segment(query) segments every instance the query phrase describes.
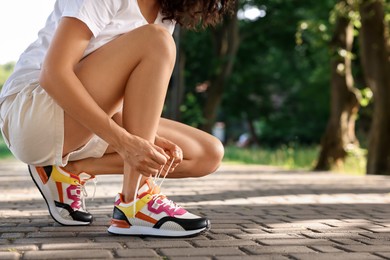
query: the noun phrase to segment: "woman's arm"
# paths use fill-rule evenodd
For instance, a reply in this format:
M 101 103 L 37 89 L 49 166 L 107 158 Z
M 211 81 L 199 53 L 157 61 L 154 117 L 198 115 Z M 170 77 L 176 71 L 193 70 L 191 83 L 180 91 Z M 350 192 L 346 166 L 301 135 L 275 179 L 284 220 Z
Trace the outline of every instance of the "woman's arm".
M 61 20 L 46 56 L 42 69 L 40 79 L 40 84 L 48 93 L 64 110 L 69 115 L 76 120 L 87 129 L 99 136 L 111 145 L 122 157 L 126 161 L 131 165 L 135 167 L 146 168 L 141 163 L 145 161 L 145 156 L 152 160 L 151 168 L 156 168 L 156 164 L 163 165 L 166 161 L 163 150 L 144 140 L 129 133 L 115 122 L 112 119 L 93 99 L 75 73 L 75 68 L 81 59 L 85 51 L 92 36 L 92 32 L 84 23 L 77 19 L 66 17 Z M 134 154 L 138 154 L 138 158 L 134 158 Z M 146 175 L 151 175 L 147 172 L 142 173 Z
M 92 132 L 98 135 L 115 147 L 118 147 L 121 137 L 127 133 L 120 127 L 100 108 L 87 91 L 77 77 L 74 71 L 75 67 L 81 59 L 88 44 L 93 34 L 86 25 L 77 19 L 65 17 L 61 21 L 55 34 L 52 42 L 44 60 L 40 78 L 40 84 L 48 93 L 70 116 L 74 118 Z

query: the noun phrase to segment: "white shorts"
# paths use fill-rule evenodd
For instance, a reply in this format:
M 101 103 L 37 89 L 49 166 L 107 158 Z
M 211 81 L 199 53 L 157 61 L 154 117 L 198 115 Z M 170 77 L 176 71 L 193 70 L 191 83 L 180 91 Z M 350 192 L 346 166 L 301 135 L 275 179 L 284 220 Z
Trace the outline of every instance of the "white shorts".
M 27 164 L 39 166 L 55 165 L 64 166 L 69 162 L 92 157 L 98 158 L 102 157 L 108 146 L 106 142 L 97 136 L 92 137 L 89 142 L 78 150 L 70 153 L 64 157 L 62 155 L 64 139 L 64 110 L 40 87 L 39 83 L 34 83 L 29 85 L 19 93 L 9 97 L 0 105 L 0 128 L 4 139 L 10 150 L 16 158 Z

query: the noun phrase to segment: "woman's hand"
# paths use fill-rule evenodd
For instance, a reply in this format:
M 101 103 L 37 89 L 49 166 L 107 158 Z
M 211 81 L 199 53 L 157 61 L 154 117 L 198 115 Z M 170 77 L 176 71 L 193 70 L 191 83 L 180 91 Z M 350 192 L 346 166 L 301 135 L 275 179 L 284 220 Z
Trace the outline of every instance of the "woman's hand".
M 141 174 L 147 177 L 153 176 L 157 175 L 160 170 L 167 164 L 170 157 L 164 150 L 164 149 L 144 139 L 137 136 L 126 133 L 121 139 L 121 143 L 114 148 L 127 164 L 132 168 Z
M 173 161 L 172 165 L 168 172 L 173 172 L 178 165 L 183 161 L 183 153 L 181 148 L 172 142 L 162 137 L 156 135 L 155 144 L 164 150 L 170 157 L 166 165 L 165 164 L 163 175 L 167 170 L 173 159 Z

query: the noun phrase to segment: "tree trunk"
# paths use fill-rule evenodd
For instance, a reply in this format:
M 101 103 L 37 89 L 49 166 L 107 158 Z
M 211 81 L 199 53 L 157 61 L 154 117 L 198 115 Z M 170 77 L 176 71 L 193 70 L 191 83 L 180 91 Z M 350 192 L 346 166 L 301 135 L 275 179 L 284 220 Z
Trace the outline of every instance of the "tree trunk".
M 237 15 L 236 15 L 238 8 L 238 1 L 236 1 L 234 14 L 230 17 L 225 17 L 221 25 L 213 30 L 213 35 L 215 39 L 218 64 L 216 71 L 216 75 L 210 80 L 210 85 L 207 91 L 207 97 L 203 111 L 205 122 L 201 128 L 210 134 L 217 115 L 217 111 L 221 103 L 224 90 L 226 83 L 226 79 L 228 79 L 232 71 L 235 58 L 239 44 L 239 33 Z
M 383 174 L 390 175 L 390 71 L 389 52 L 387 43 L 388 39 L 388 28 L 386 28 L 384 17 L 384 10 L 383 1 L 379 0 L 362 0 L 360 7 L 361 22 L 362 24 L 360 35 L 362 64 L 365 77 L 367 83 L 373 92 L 374 108 L 372 121 L 369 138 L 367 165 L 367 174 Z
M 181 47 L 181 39 L 183 38 L 185 31 L 178 25 L 177 25 L 173 34 L 175 40 L 177 53 L 175 65 L 171 78 L 170 85 L 168 90 L 167 97 L 166 108 L 163 115 L 165 117 L 176 121 L 180 121 L 181 117 L 180 106 L 182 103 L 184 96 L 184 85 L 185 87 L 184 78 L 184 72 L 183 74 L 185 63 L 185 58 L 186 58 L 184 50 Z
M 343 16 L 339 16 L 336 25 L 335 30 L 331 44 L 332 55 L 331 64 L 331 111 L 326 130 L 321 141 L 321 150 L 315 170 L 329 170 L 334 166 L 342 166 L 347 155 L 347 150 L 351 148 L 359 145 L 358 141 L 355 135 L 355 122 L 359 106 L 360 92 L 354 86 L 354 82 L 352 74 L 352 66 L 351 55 L 354 37 L 353 32 L 353 26 L 350 20 Z

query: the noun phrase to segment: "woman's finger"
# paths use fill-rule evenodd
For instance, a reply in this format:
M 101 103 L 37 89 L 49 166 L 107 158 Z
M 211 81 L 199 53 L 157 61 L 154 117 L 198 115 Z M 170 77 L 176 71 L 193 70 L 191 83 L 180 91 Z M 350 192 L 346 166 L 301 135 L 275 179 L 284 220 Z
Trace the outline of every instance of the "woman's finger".
M 161 166 L 166 164 L 169 159 L 169 155 L 166 154 L 163 149 L 156 147 L 154 147 L 153 152 L 153 156 L 151 158 L 152 160 Z

